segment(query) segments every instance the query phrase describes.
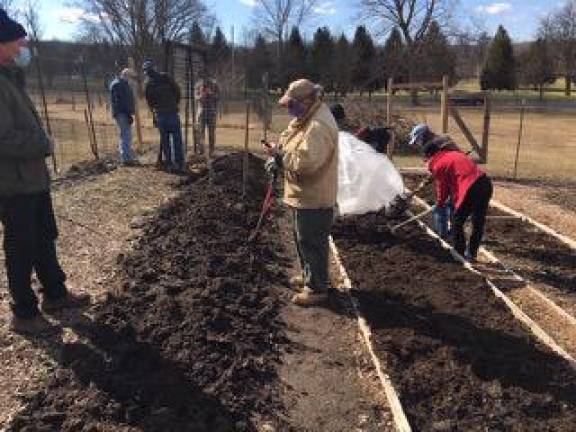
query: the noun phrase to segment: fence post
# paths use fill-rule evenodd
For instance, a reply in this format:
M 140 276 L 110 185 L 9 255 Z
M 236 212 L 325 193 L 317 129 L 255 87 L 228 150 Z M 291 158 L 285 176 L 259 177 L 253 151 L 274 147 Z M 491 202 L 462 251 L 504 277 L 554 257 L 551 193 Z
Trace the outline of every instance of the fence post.
M 264 135 L 263 137 L 264 141 L 267 141 L 268 131 L 270 119 L 269 118 L 269 108 L 268 104 L 269 90 L 269 75 L 266 71 L 263 76 L 264 98 L 264 107 L 263 120 L 264 132 L 263 130 Z
M 142 124 L 139 107 L 140 103 L 140 92 L 138 86 L 134 86 L 134 82 L 130 81 L 130 86 L 132 90 L 135 97 L 135 123 L 138 146 L 138 150 L 142 150 L 143 146 Z M 135 62 L 133 57 L 129 57 L 129 65 L 131 69 L 135 72 L 136 71 L 135 66 Z
M 488 92 L 484 94 L 484 120 L 483 124 L 482 147 L 482 155 L 480 155 L 482 160 L 485 165 L 488 161 L 488 153 L 489 137 L 491 109 L 491 103 Z
M 520 119 L 516 149 L 515 154 L 513 174 L 513 178 L 517 180 L 517 170 L 518 166 L 519 156 L 523 132 L 524 115 L 525 111 L 525 105 L 526 101 L 524 98 L 521 103 L 520 114 Z
M 393 78 L 389 78 L 387 84 L 387 94 L 386 117 L 386 123 L 389 128 L 391 135 L 387 147 L 387 155 L 390 160 L 394 159 L 393 158 L 395 143 L 395 132 L 392 126 L 391 127 L 392 119 L 393 100 L 394 92 L 394 82 Z
M 242 196 L 244 199 L 247 195 L 247 185 L 249 172 L 249 160 L 248 156 L 249 148 L 249 132 L 250 110 L 250 102 L 246 99 L 246 112 L 245 135 L 244 151 L 243 160 L 243 175 Z
M 81 57 L 80 62 L 80 67 L 83 79 L 84 87 L 85 94 L 87 103 L 87 108 L 88 112 L 85 111 L 85 117 L 88 123 L 89 130 L 91 133 L 92 138 L 91 145 L 91 149 L 97 161 L 99 159 L 98 150 L 98 145 L 94 125 L 92 111 L 92 103 L 88 86 L 88 82 L 85 67 L 84 61 Z
M 394 94 L 393 91 L 394 82 L 393 78 L 389 78 L 388 80 L 387 87 L 387 97 L 386 118 L 387 126 L 390 127 L 392 116 L 392 99 Z
M 35 51 L 35 63 L 37 71 L 38 77 L 38 82 L 42 100 L 43 108 L 47 131 L 50 138 L 55 145 L 55 137 L 53 136 L 49 114 L 47 104 L 45 91 L 39 56 L 38 48 L 36 46 Z M 58 173 L 58 169 L 55 154 L 55 148 L 54 148 L 51 156 L 54 173 Z
M 441 129 L 443 134 L 448 133 L 448 126 L 449 114 L 448 110 L 449 104 L 449 93 L 448 95 L 449 87 L 449 77 L 446 75 L 444 75 L 442 81 L 442 85 L 441 110 Z

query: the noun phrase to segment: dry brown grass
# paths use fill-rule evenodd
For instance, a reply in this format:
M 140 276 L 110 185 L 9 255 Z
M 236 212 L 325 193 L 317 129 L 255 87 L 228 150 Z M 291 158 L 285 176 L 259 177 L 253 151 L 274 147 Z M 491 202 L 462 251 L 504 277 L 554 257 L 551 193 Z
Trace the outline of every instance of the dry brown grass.
M 569 113 L 558 113 L 527 111 L 524 120 L 524 127 L 519 156 L 518 178 L 537 178 L 574 180 L 576 176 L 576 134 L 573 127 L 574 115 Z M 500 176 L 512 176 L 519 128 L 519 110 L 504 110 L 492 112 L 489 146 L 489 158 L 487 168 L 492 174 Z M 419 122 L 423 121 L 431 125 L 436 130 L 440 129 L 439 109 L 415 110 L 404 109 L 400 113 Z M 483 120 L 483 111 L 479 109 L 460 109 L 461 115 L 477 139 L 481 140 Z M 449 134 L 464 148 L 471 148 L 454 121 L 449 122 Z M 398 157 L 399 165 L 410 165 L 421 164 L 417 157 Z
M 563 113 L 526 111 L 518 168 L 518 178 L 574 179 L 576 175 L 576 135 L 572 126 L 573 114 Z M 59 165 L 65 167 L 72 163 L 93 158 L 89 144 L 89 134 L 83 111 L 86 105 L 79 97 L 74 111 L 71 97 L 66 97 L 58 101 L 53 98 L 48 106 L 58 146 L 56 155 Z M 519 124 L 519 110 L 500 110 L 492 113 L 488 169 L 492 174 L 500 176 L 512 176 Z M 245 138 L 246 106 L 244 102 L 235 101 L 224 104 L 226 111 L 219 119 L 217 130 L 217 147 L 243 149 Z M 104 98 L 94 98 L 95 109 L 93 114 L 100 153 L 117 153 L 118 135 L 115 123 L 107 110 Z M 413 109 L 401 108 L 394 112 L 416 121 L 429 123 L 435 130 L 439 130 L 440 120 L 438 107 Z M 152 116 L 142 101 L 140 107 L 143 126 L 144 150 L 157 147 L 159 141 L 158 132 L 152 125 Z M 483 120 L 482 110 L 474 108 L 460 108 L 461 115 L 475 136 L 480 140 Z M 261 149 L 260 141 L 264 135 L 262 123 L 256 114 L 252 113 L 250 118 L 249 137 L 249 148 L 255 152 Z M 269 139 L 277 139 L 277 133 L 287 125 L 289 118 L 283 111 L 275 109 Z M 448 131 L 463 148 L 470 147 L 453 120 Z M 396 161 L 399 166 L 418 166 L 422 163 L 419 157 L 397 156 Z M 189 133 L 189 151 L 192 151 L 192 129 Z M 374 109 L 383 110 L 383 104 Z M 184 110 L 182 110 L 182 122 L 184 122 Z

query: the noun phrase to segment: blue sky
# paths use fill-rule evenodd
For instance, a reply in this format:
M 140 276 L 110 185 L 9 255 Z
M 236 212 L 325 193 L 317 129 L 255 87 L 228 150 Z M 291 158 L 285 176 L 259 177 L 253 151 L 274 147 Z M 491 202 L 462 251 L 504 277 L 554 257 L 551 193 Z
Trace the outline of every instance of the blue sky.
M 539 19 L 553 8 L 560 6 L 559 0 L 460 0 L 456 7 L 459 16 L 473 17 L 477 22 L 481 22 L 489 33 L 494 33 L 499 24 L 503 24 L 515 40 L 532 40 Z M 76 23 L 82 14 L 81 10 L 70 6 L 70 0 L 39 0 L 40 10 L 45 39 L 73 39 L 76 31 Z M 245 32 L 252 27 L 251 20 L 254 0 L 206 0 L 206 4 L 215 14 L 226 35 L 230 36 L 232 25 L 235 29 L 235 40 L 241 43 Z M 358 23 L 357 18 L 356 0 L 320 0 L 318 7 L 314 14 L 313 27 L 328 25 L 335 33 L 344 31 L 348 34 L 352 34 L 355 27 Z M 23 0 L 15 0 L 16 4 L 26 2 Z M 305 32 L 310 35 L 311 31 Z

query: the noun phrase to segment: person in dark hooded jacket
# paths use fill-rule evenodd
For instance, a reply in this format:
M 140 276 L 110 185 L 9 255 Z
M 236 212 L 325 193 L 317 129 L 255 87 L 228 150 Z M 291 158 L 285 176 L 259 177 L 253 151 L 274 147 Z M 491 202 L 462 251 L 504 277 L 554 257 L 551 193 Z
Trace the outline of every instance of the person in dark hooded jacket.
M 42 310 L 47 313 L 53 313 L 62 308 L 83 306 L 89 304 L 90 296 L 71 294 L 65 284 L 66 277 L 58 261 L 55 242 L 58 235 L 50 191 L 50 179 L 45 160 L 53 151 L 53 140 L 45 132 L 41 119 L 24 87 L 23 70 L 31 61 L 31 53 L 27 46 L 26 33 L 22 25 L 11 19 L 4 10 L 0 8 L 0 219 L 4 228 L 4 248 L 12 315 L 10 326 L 12 330 L 24 333 L 40 333 L 53 328 L 42 315 L 38 306 L 38 298 L 32 287 L 32 272 L 34 271 L 42 287 Z

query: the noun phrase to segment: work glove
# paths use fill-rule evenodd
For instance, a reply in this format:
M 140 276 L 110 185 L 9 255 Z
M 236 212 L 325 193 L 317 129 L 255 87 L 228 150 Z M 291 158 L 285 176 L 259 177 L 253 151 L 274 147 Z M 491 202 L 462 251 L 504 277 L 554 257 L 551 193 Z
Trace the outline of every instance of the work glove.
M 265 161 L 264 167 L 267 173 L 272 176 L 276 175 L 280 170 L 282 167 L 282 158 L 280 154 L 275 154 L 277 155 L 271 156 Z

